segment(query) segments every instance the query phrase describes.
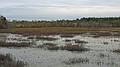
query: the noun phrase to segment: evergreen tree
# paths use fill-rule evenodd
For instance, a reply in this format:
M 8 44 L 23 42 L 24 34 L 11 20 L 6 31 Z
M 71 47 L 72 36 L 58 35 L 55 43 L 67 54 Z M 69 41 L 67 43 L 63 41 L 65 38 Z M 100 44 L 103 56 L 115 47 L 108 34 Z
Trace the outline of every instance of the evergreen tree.
M 2 16 L 0 16 L 0 28 L 7 28 L 7 21 L 6 17 Z

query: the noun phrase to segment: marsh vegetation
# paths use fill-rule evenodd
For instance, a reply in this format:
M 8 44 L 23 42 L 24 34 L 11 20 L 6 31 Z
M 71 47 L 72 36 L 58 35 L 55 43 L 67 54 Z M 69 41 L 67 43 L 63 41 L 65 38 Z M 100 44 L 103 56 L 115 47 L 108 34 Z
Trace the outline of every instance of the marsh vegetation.
M 22 61 L 18 61 L 20 60 L 16 61 L 11 54 L 8 54 L 4 55 L 0 54 L 0 67 L 25 67 L 26 63 Z

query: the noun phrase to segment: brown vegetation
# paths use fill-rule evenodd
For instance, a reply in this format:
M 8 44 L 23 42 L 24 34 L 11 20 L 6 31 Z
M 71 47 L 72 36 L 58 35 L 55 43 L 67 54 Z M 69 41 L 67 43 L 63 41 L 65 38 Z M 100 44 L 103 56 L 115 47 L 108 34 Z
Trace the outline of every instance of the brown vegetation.
M 41 28 L 18 28 L 4 29 L 0 29 L 0 33 L 16 33 L 21 34 L 25 35 L 23 34 L 27 35 L 36 34 L 36 35 L 45 34 L 43 35 L 52 34 L 78 34 L 88 32 L 93 33 L 91 32 L 96 33 L 97 32 L 98 33 L 102 31 L 106 32 L 108 33 L 103 34 L 105 33 L 103 33 L 97 34 L 102 36 L 104 34 L 104 36 L 109 34 L 110 35 L 109 33 L 112 32 L 120 32 L 120 28 L 97 28 L 99 29 L 95 28 L 85 28 L 75 27 L 77 28 L 69 27 L 43 27 Z
M 26 64 L 24 62 L 20 61 L 15 61 L 10 54 L 8 54 L 4 55 L 0 54 L 0 67 L 24 67 Z
M 12 43 L 0 42 L 0 47 L 30 47 L 32 45 L 29 43 Z

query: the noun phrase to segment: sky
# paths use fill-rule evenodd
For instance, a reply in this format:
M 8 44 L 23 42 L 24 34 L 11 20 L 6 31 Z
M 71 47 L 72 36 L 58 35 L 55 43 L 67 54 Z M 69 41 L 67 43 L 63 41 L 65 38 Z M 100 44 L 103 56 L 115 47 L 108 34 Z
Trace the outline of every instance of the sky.
M 7 18 L 12 19 L 29 19 L 34 20 L 39 19 L 44 20 L 48 20 L 65 19 L 72 19 L 84 17 L 101 17 L 116 16 L 120 16 L 120 0 L 0 0 L 0 15 L 6 16 Z

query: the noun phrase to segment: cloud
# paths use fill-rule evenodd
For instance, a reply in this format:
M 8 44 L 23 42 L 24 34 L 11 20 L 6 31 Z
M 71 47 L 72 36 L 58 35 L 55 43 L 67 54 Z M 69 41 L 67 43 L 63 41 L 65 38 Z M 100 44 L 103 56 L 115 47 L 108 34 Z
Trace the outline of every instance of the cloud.
M 0 14 L 7 16 L 36 16 L 45 17 L 43 18 L 48 17 L 59 17 L 63 18 L 68 17 L 75 18 L 81 16 L 120 16 L 120 4 L 119 6 L 120 0 L 0 0 L 1 1 L 0 4 Z

